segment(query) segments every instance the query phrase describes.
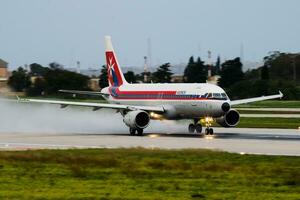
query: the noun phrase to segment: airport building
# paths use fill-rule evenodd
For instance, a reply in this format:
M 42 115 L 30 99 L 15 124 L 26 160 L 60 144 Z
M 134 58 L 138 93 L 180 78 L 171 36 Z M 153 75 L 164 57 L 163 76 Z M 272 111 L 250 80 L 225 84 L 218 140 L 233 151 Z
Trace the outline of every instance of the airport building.
M 8 67 L 8 63 L 5 61 L 1 59 L 0 60 L 0 78 L 5 78 L 6 77 L 7 79 L 8 75 L 8 71 L 7 69 Z
M 6 92 L 7 88 L 7 83 L 9 75 L 8 68 L 8 63 L 5 61 L 1 59 L 0 60 L 0 93 L 5 92 Z
M 99 78 L 92 78 L 90 79 L 88 84 L 91 90 L 96 91 L 100 91 L 101 89 L 99 85 Z

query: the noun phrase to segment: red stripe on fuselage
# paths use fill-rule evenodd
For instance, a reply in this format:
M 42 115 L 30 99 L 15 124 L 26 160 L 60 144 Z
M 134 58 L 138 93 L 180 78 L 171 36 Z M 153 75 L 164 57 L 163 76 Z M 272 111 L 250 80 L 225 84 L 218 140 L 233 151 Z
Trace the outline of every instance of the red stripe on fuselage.
M 168 98 L 165 96 L 163 95 L 176 95 L 176 91 L 120 91 L 118 87 L 113 89 L 115 89 L 114 93 L 118 94 L 116 95 L 118 96 L 111 96 L 115 99 L 126 100 L 216 100 L 214 99 L 210 99 L 201 97 L 195 98 L 177 97 L 172 98 Z M 138 97 L 133 97 L 135 98 L 129 97 L 120 97 L 120 95 L 136 95 L 157 95 L 153 97 L 142 97 L 144 96 Z M 112 87 L 110 87 L 109 90 L 112 95 Z M 188 96 L 190 95 L 185 95 Z M 180 96 L 179 94 L 178 96 Z M 183 94 L 182 96 L 184 96 Z M 192 96 L 191 94 L 190 96 Z

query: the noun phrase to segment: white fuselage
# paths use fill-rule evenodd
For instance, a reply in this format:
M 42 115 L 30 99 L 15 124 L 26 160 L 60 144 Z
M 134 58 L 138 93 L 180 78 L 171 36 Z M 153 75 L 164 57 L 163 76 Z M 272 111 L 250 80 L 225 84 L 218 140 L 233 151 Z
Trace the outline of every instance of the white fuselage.
M 230 101 L 222 88 L 216 85 L 204 83 L 186 84 L 171 84 L 124 84 L 118 87 L 108 87 L 103 89 L 101 92 L 111 94 L 107 100 L 108 102 L 114 104 L 119 104 L 153 106 L 161 106 L 165 109 L 164 118 L 171 119 L 178 119 L 182 118 L 191 119 L 199 118 L 207 116 L 214 117 L 222 117 L 225 113 L 222 109 L 223 103 Z

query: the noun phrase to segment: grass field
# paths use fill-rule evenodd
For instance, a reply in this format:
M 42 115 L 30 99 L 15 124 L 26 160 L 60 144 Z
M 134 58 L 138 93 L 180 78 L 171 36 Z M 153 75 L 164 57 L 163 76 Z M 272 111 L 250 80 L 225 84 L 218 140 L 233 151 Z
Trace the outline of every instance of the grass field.
M 300 114 L 300 111 L 269 111 L 253 110 L 239 110 L 237 111 L 241 114 Z
M 247 118 L 241 117 L 240 122 L 237 127 L 244 128 L 274 128 L 293 129 L 298 129 L 299 126 L 300 128 L 300 119 L 298 118 L 255 118 Z
M 265 199 L 300 199 L 300 157 L 245 155 L 234 154 L 204 150 L 157 150 L 135 149 L 91 149 L 89 150 L 40 150 L 36 151 L 0 152 L 0 164 L 1 168 L 0 185 L 0 199 L 152 199 L 181 199 Z
M 300 126 L 300 119 L 298 118 L 272 118 L 248 117 L 241 117 L 240 120 L 239 125 L 238 123 L 237 128 L 273 128 L 292 129 L 298 129 Z M 220 125 L 215 122 L 213 123 L 213 127 L 220 127 Z

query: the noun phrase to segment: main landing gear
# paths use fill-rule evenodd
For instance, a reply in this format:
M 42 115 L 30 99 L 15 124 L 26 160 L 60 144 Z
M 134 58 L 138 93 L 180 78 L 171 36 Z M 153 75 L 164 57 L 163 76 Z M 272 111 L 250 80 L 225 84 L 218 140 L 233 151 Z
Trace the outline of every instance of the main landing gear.
M 136 135 L 141 136 L 143 135 L 143 129 L 137 129 L 129 128 L 130 135 L 134 136 L 134 135 L 138 134 Z
M 202 130 L 202 125 L 198 123 L 199 124 L 189 124 L 189 125 L 188 129 L 189 133 L 195 133 L 195 132 L 199 134 L 201 134 Z
M 201 134 L 202 130 L 202 125 L 201 125 L 199 120 L 195 119 L 194 122 L 194 123 L 189 124 L 188 129 L 189 133 L 193 134 L 193 133 L 197 132 L 195 133 Z M 205 127 L 206 125 L 205 131 L 205 135 L 213 135 L 214 133 L 213 128 L 211 128 L 211 127 L 213 120 L 211 117 L 206 117 L 205 119 L 204 117 Z

